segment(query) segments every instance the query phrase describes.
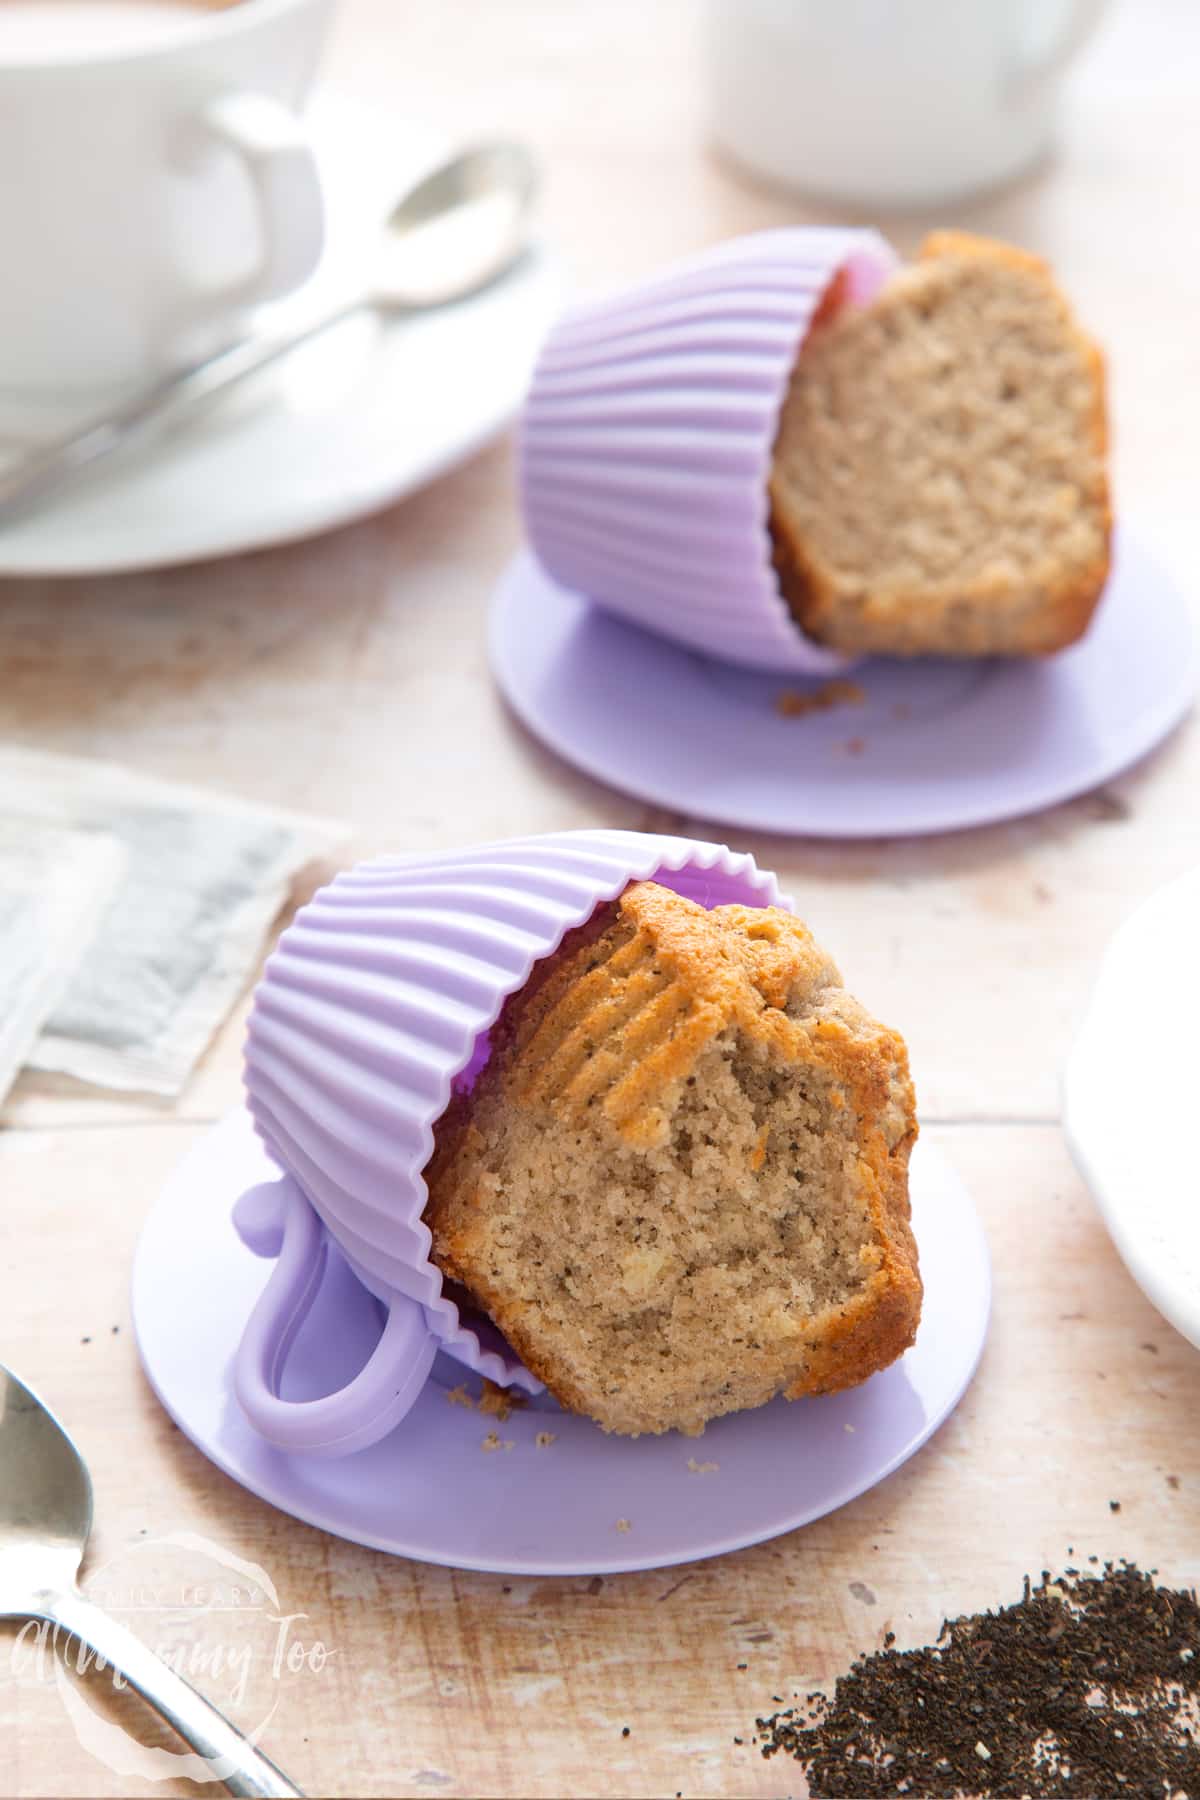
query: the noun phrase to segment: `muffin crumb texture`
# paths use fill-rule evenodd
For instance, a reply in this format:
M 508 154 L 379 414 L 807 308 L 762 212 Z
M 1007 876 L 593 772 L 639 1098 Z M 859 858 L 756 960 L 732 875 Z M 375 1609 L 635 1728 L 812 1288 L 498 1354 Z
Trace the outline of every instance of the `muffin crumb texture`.
M 908 1209 L 907 1162 L 917 1129 L 904 1045 L 843 989 L 836 968 L 797 919 L 775 908 L 701 907 L 654 883 L 637 883 L 567 938 L 509 1001 L 493 1034 L 493 1052 L 472 1093 L 458 1096 L 441 1122 L 427 1178 L 434 1257 L 446 1276 L 464 1284 L 559 1401 L 617 1433 L 700 1432 L 708 1419 L 785 1394 L 794 1397 L 852 1386 L 899 1356 L 915 1335 L 921 1292 Z
M 1048 653 L 1074 642 L 1085 631 L 1108 576 L 1110 526 L 1103 363 L 1040 259 L 1009 246 L 943 231 L 862 310 L 843 310 L 811 333 L 796 364 L 781 416 L 770 487 L 776 564 L 785 596 L 806 634 L 826 645 L 854 654 L 975 656 Z

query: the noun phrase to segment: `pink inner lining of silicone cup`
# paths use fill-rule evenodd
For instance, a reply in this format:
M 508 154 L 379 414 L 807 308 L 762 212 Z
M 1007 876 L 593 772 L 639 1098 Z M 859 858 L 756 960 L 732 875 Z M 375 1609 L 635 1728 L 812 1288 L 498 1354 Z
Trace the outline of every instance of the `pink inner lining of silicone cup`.
M 866 306 L 875 297 L 894 272 L 894 268 L 881 262 L 877 257 L 861 252 L 850 254 L 839 270 L 846 277 L 845 298 L 847 303 L 856 307 Z

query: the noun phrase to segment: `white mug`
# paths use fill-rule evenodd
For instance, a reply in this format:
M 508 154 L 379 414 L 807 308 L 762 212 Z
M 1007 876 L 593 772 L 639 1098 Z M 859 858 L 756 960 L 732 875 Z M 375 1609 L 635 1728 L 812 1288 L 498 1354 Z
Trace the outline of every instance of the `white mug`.
M 751 171 L 824 198 L 865 206 L 923 206 L 951 201 L 1011 179 L 1038 161 L 1050 144 L 1060 77 L 1104 9 L 1105 0 L 708 0 L 706 49 L 710 124 L 717 143 Z
M 314 270 L 323 244 L 323 208 L 318 170 L 296 111 L 311 83 L 333 0 L 0 0 L 0 425 L 17 436 L 85 410 L 234 333 L 244 309 L 297 287 Z

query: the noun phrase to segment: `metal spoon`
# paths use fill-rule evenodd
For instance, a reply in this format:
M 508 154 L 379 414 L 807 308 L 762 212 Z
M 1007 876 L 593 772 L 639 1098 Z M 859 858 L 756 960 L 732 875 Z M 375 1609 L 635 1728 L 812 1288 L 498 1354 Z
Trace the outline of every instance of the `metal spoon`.
M 260 1800 L 269 1797 L 298 1797 L 301 1792 L 200 1694 L 150 1652 L 137 1637 L 86 1598 L 75 1584 L 92 1522 L 92 1484 L 86 1467 L 69 1436 L 33 1393 L 0 1364 L 0 1618 L 44 1619 L 81 1641 L 121 1674 L 206 1761 L 230 1794 Z
M 244 340 L 170 373 L 109 413 L 94 418 L 45 445 L 0 474 L 0 524 L 54 493 L 67 477 L 113 453 L 154 427 L 179 420 L 358 311 L 372 309 L 393 316 L 422 313 L 468 299 L 506 275 L 527 251 L 529 217 L 537 185 L 537 167 L 530 153 L 517 143 L 501 141 L 460 152 L 433 170 L 397 200 L 382 229 L 370 285 L 287 334 L 273 338 Z

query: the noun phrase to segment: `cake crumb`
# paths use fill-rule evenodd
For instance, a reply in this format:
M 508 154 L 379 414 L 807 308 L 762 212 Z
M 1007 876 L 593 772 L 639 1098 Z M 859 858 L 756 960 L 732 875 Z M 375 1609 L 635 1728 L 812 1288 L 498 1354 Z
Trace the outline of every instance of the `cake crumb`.
M 813 691 L 804 693 L 794 690 L 784 690 L 776 697 L 775 710 L 780 716 L 788 718 L 801 717 L 828 710 L 840 704 L 863 705 L 867 696 L 860 684 L 851 680 L 835 679 L 824 683 Z
M 899 1037 L 874 1023 L 834 980 L 834 970 L 802 924 L 777 907 L 710 910 L 662 885 L 637 880 L 566 937 L 539 977 L 511 998 L 467 1116 L 448 1114 L 429 1173 L 429 1216 L 465 1276 L 532 1367 L 570 1390 L 570 1403 L 607 1430 L 628 1438 L 673 1430 L 698 1436 L 706 1421 L 812 1385 L 810 1330 L 770 1295 L 816 1291 L 831 1321 L 857 1305 L 864 1261 L 888 1263 L 879 1329 L 858 1334 L 849 1364 L 838 1354 L 841 1379 L 861 1381 L 879 1361 L 896 1359 L 914 1332 L 919 1298 L 912 1247 L 865 1207 L 848 1210 L 841 1175 L 845 1159 L 883 1155 L 881 1129 L 893 1144 L 897 1180 L 909 1148 L 912 1098 Z M 659 1297 L 681 1268 L 694 1270 L 699 1302 L 679 1325 L 667 1322 Z M 802 1185 L 804 1225 L 798 1236 L 761 1231 L 762 1216 L 791 1217 Z M 825 1036 L 837 1039 L 838 1085 L 824 1080 Z M 571 1195 L 579 1229 L 564 1228 L 562 1193 Z M 617 1234 L 592 1227 L 596 1215 L 623 1222 Z M 749 1167 L 769 1123 L 760 1175 Z M 536 1418 L 521 1426 L 523 1449 L 540 1429 Z M 720 1243 L 711 1225 L 720 1208 Z
M 465 1385 L 461 1384 L 446 1392 L 446 1399 L 451 1406 L 461 1406 L 469 1410 L 474 1410 L 474 1402 Z
M 621 1518 L 616 1521 L 616 1529 L 618 1533 L 626 1534 L 630 1532 L 631 1528 L 631 1522 L 627 1519 Z
M 488 1433 L 482 1441 L 481 1448 L 486 1452 L 492 1452 L 500 1450 L 511 1451 L 515 1446 L 515 1440 L 501 1440 L 494 1430 Z
M 540 1449 L 549 1447 L 556 1439 L 557 1434 L 544 1430 L 537 1433 L 535 1439 L 535 1447 Z
M 718 1471 L 720 1466 L 718 1462 L 712 1461 L 698 1462 L 696 1459 L 689 1457 L 687 1467 L 690 1473 L 702 1475 Z
M 854 737 L 846 741 L 845 749 L 848 754 L 852 756 L 858 756 L 862 755 L 866 748 L 866 743 L 864 739 L 860 737 Z
M 527 1403 L 525 1396 L 502 1387 L 484 1377 L 482 1395 L 478 1403 L 478 1410 L 483 1414 L 493 1416 L 503 1423 L 513 1411 L 523 1408 Z

